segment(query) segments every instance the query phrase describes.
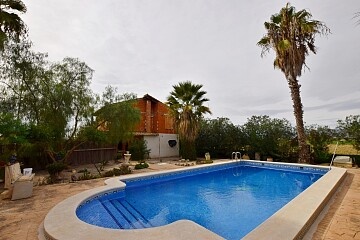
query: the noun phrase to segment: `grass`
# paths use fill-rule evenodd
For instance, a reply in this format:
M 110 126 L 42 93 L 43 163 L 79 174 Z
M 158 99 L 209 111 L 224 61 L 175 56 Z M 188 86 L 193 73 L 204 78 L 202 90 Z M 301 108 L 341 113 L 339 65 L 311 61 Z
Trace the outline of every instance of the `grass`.
M 345 145 L 339 144 L 336 150 L 336 155 L 360 155 L 360 151 L 356 150 L 351 144 L 343 144 Z M 333 154 L 336 146 L 336 145 L 337 144 L 330 144 L 329 147 L 329 153 Z

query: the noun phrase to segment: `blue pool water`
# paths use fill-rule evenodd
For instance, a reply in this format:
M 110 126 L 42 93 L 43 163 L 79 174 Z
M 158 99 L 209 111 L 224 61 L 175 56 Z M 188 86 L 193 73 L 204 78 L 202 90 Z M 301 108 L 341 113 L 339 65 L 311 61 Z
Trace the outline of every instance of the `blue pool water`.
M 187 173 L 126 182 L 127 186 L 125 190 L 116 192 L 91 199 L 77 209 L 77 216 L 85 222 L 102 227 L 126 229 L 144 228 L 165 225 L 181 219 L 191 220 L 227 239 L 240 239 L 264 221 L 323 175 L 326 171 L 306 171 L 268 168 L 243 164 L 209 171 L 198 171 L 194 173 Z

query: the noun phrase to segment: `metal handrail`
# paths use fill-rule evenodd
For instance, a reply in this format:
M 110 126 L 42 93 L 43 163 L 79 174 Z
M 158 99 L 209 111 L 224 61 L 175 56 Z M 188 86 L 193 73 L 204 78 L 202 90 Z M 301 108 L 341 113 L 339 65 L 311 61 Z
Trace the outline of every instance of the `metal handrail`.
M 336 151 L 338 146 L 338 141 L 337 141 L 334 151 L 332 158 L 332 159 L 329 166 L 329 170 L 331 170 L 331 167 L 333 163 L 335 156 Z

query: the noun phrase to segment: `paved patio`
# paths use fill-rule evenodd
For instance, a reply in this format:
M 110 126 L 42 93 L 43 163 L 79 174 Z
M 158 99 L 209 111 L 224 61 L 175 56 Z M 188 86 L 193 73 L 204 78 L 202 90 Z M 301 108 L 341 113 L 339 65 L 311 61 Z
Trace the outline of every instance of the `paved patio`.
M 104 179 L 99 179 L 69 183 L 38 186 L 34 187 L 33 197 L 15 201 L 4 200 L 0 202 L 0 240 L 16 239 L 23 240 L 37 240 L 39 226 L 50 209 L 61 201 L 72 195 L 95 187 L 104 185 Z M 336 196 L 329 206 L 329 209 L 322 220 L 316 228 L 312 236 L 306 236 L 307 239 L 360 239 L 360 169 L 353 169 L 348 170 L 348 175 L 344 182 L 342 189 L 337 192 Z M 171 163 L 159 165 L 157 164 L 150 164 L 150 168 L 146 171 L 158 171 L 181 167 Z
M 347 178 L 345 179 L 341 190 L 337 192 L 335 197 L 330 204 L 327 212 L 322 220 L 317 227 L 316 231 L 310 239 L 340 240 L 339 239 L 345 240 L 349 239 L 350 240 L 356 239 L 360 240 L 360 169 L 353 168 L 348 170 Z

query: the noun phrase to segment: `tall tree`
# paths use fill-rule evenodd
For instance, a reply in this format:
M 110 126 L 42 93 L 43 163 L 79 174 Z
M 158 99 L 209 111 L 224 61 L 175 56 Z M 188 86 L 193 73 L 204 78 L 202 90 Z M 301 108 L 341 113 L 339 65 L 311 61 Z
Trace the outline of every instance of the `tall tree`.
M 200 122 L 204 114 L 208 113 L 212 114 L 209 108 L 203 105 L 206 102 L 210 100 L 204 97 L 207 92 L 202 90 L 203 85 L 199 84 L 194 84 L 189 81 L 184 81 L 186 82 L 181 82 L 177 85 L 173 85 L 173 90 L 170 94 L 167 99 L 167 104 L 171 109 L 175 119 L 175 124 L 177 128 L 179 136 L 180 142 L 180 146 L 181 156 L 186 159 L 195 160 L 196 156 L 195 140 L 198 134 Z
M 284 74 L 287 80 L 288 85 L 290 89 L 296 123 L 299 148 L 299 158 L 298 162 L 307 164 L 310 160 L 310 155 L 306 140 L 303 118 L 303 107 L 300 95 L 300 85 L 297 78 L 301 76 L 304 67 L 307 67 L 305 60 L 306 56 L 311 52 L 316 53 L 315 38 L 316 34 L 326 35 L 330 32 L 329 28 L 322 22 L 315 20 L 311 20 L 312 16 L 308 11 L 304 10 L 296 11 L 294 7 L 287 3 L 285 7 L 281 9 L 279 13 L 272 15 L 269 22 L 264 23 L 267 32 L 257 44 L 262 48 L 261 56 L 263 56 L 271 49 L 275 50 L 276 56 L 274 62 L 274 67 L 280 69 Z
M 331 129 L 327 126 L 312 125 L 308 127 L 307 128 L 308 141 L 311 146 L 312 154 L 313 159 L 315 163 L 329 162 L 331 159 L 331 155 L 329 152 L 328 146 L 334 138 L 335 134 L 334 135 L 334 130 Z
M 27 10 L 25 4 L 20 0 L 0 0 L 0 52 L 2 52 L 4 48 L 5 43 L 10 39 L 17 41 L 19 41 L 21 35 L 25 34 L 27 32 L 26 25 L 18 15 L 20 13 L 25 13 Z
M 95 113 L 96 119 L 96 129 L 105 130 L 104 132 L 106 136 L 106 141 L 111 144 L 117 144 L 120 142 L 126 142 L 131 140 L 136 127 L 139 123 L 141 119 L 141 113 L 139 109 L 135 107 L 136 99 L 136 95 L 131 93 L 122 94 L 122 95 L 117 94 L 117 88 L 107 86 L 100 100 L 100 109 Z
M 345 120 L 338 120 L 338 130 L 343 133 L 344 136 L 341 136 L 351 140 L 353 144 L 354 148 L 360 151 L 360 115 L 350 115 L 345 118 Z
M 101 98 L 94 94 L 90 88 L 93 71 L 87 64 L 75 58 L 65 58 L 62 62 L 53 63 L 47 60 L 47 54 L 36 53 L 31 50 L 32 43 L 28 41 L 15 42 L 10 40 L 5 46 L 0 63 L 0 118 L 7 122 L 13 122 L 15 126 L 18 122 L 26 126 L 26 131 L 16 132 L 21 127 L 11 127 L 7 125 L 0 126 L 0 136 L 5 136 L 0 141 L 6 141 L 13 144 L 18 143 L 25 137 L 27 146 L 24 155 L 33 152 L 43 152 L 42 157 L 56 161 L 61 160 L 66 162 L 73 151 L 85 142 L 108 143 L 117 143 L 122 140 L 128 140 L 134 127 L 140 119 L 140 112 L 134 109 L 132 102 L 135 96 L 131 94 L 118 95 L 115 88 L 108 87 Z M 103 109 L 97 113 L 97 120 L 107 122 L 108 131 L 100 131 L 98 127 L 99 122 L 94 120 L 95 109 Z M 39 162 L 39 156 L 32 158 Z M 3 130 L 8 128 L 7 133 Z M 121 103 L 114 103 L 121 100 Z M 15 134 L 16 138 L 11 137 Z
M 32 44 L 29 40 L 24 40 L 19 43 L 10 40 L 5 46 L 0 63 L 0 90 L 2 93 L 1 98 L 1 109 L 14 113 L 17 119 L 26 120 L 30 122 L 39 120 L 40 102 L 38 98 L 41 93 L 40 88 L 40 79 L 44 78 L 45 73 L 47 70 L 47 55 L 42 53 L 36 53 L 31 50 Z
M 205 152 L 209 152 L 212 157 L 219 158 L 230 158 L 233 151 L 240 151 L 243 147 L 244 140 L 243 139 L 240 127 L 236 126 L 227 118 L 218 118 L 216 119 L 206 119 L 202 120 L 198 136 L 196 140 L 196 149 L 198 156 L 204 156 Z
M 15 43 L 11 40 L 6 46 L 3 57 L 0 61 L 0 91 L 3 93 L 0 100 L 0 110 L 13 113 L 16 119 L 29 124 L 30 128 L 29 137 L 31 141 L 41 145 L 53 161 L 61 150 L 66 158 L 71 151 L 77 145 L 73 143 L 77 137 L 80 127 L 86 124 L 93 111 L 95 99 L 90 87 L 93 70 L 84 63 L 75 58 L 65 58 L 61 63 L 51 63 L 47 61 L 45 54 L 35 53 L 31 50 L 31 43 L 23 41 L 20 43 Z
M 247 121 L 242 127 L 242 133 L 244 134 L 245 140 L 248 145 L 248 150 L 253 152 L 257 152 L 261 154 L 262 159 L 266 159 L 268 157 L 273 157 L 277 160 L 286 161 L 291 161 L 291 154 L 293 151 L 291 144 L 292 140 L 294 137 L 294 130 L 289 121 L 285 119 L 272 119 L 266 115 L 260 116 L 253 116 L 247 120 Z
M 61 62 L 50 65 L 49 70 L 39 80 L 39 90 L 41 94 L 38 99 L 40 108 L 39 113 L 39 120 L 36 124 L 46 130 L 52 140 L 48 142 L 47 150 L 50 157 L 54 160 L 59 151 L 64 151 L 65 160 L 76 148 L 79 142 L 75 143 L 80 127 L 86 125 L 93 111 L 95 102 L 93 93 L 90 87 L 93 71 L 87 64 L 75 58 L 66 58 Z

